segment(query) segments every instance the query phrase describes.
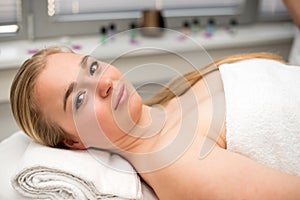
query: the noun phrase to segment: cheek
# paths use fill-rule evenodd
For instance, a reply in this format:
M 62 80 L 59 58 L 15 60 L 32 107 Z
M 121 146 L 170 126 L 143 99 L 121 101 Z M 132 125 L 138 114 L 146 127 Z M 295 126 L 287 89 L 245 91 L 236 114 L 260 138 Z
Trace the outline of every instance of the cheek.
M 95 112 L 99 126 L 104 134 L 110 141 L 114 141 L 118 139 L 123 136 L 131 130 L 136 124 L 139 120 L 142 112 L 142 99 L 137 93 L 133 93 L 128 100 L 128 104 L 121 109 L 114 111 L 110 106 L 101 104 L 101 102 L 95 103 Z
M 110 141 L 108 140 L 108 136 L 106 133 L 110 132 L 109 127 L 110 119 L 108 115 L 104 113 L 106 112 L 106 111 L 90 104 L 87 104 L 81 111 L 74 115 L 75 123 L 78 133 L 80 138 L 86 146 L 91 146 L 105 148 L 109 148 L 110 146 Z
M 95 114 L 97 119 L 97 123 L 98 123 L 100 129 L 105 132 L 106 135 L 109 134 L 110 130 L 112 130 L 114 126 L 113 127 L 114 121 L 114 120 L 110 110 L 106 107 L 96 106 L 95 110 Z
M 99 132 L 103 132 L 101 133 L 112 142 L 118 139 L 122 134 L 121 130 L 116 122 L 116 120 L 113 113 L 112 114 L 112 110 L 109 105 L 104 105 L 100 103 L 96 103 L 95 106 L 95 113 L 97 120 Z

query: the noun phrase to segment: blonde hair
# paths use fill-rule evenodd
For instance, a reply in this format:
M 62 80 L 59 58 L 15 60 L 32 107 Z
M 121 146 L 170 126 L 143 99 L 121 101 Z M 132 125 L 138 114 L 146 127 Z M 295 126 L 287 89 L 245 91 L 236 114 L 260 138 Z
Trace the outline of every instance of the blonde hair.
M 51 47 L 40 51 L 24 62 L 17 73 L 12 83 L 10 94 L 10 99 L 12 111 L 15 119 L 20 128 L 29 136 L 39 143 L 45 145 L 53 147 L 67 148 L 64 144 L 64 139 L 72 139 L 72 136 L 64 131 L 62 128 L 55 123 L 51 121 L 45 116 L 41 112 L 34 97 L 34 93 L 36 81 L 37 78 L 46 66 L 47 62 L 46 63 L 47 56 L 58 53 L 68 52 L 73 53 L 69 48 L 65 47 Z
M 62 128 L 42 114 L 38 107 L 33 95 L 37 77 L 38 77 L 47 64 L 46 59 L 48 55 L 64 52 L 73 52 L 69 49 L 58 47 L 53 47 L 42 50 L 24 62 L 15 77 L 12 84 L 10 96 L 12 111 L 17 123 L 24 132 L 32 138 L 41 144 L 53 147 L 67 148 L 64 143 L 65 140 L 71 140 L 74 138 L 62 129 Z M 184 75 L 184 79 L 180 78 L 171 81 L 168 88 L 167 87 L 163 89 L 146 104 L 151 105 L 158 104 L 165 105 L 176 96 L 184 94 L 187 90 L 204 76 L 218 69 L 219 66 L 224 63 L 231 63 L 243 60 L 257 58 L 273 59 L 281 62 L 285 62 L 281 58 L 273 54 L 265 53 L 256 53 L 254 54 L 244 54 L 227 57 L 216 61 L 199 71 L 192 72 Z M 187 80 L 189 84 L 184 84 Z
M 226 63 L 228 64 L 244 60 L 258 58 L 269 59 L 281 62 L 286 62 L 282 58 L 277 55 L 270 53 L 253 53 L 249 54 L 239 54 L 219 59 L 198 71 L 194 71 L 186 74 L 182 77 L 179 77 L 170 82 L 167 86 L 162 89 L 152 98 L 145 103 L 148 105 L 160 104 L 161 105 L 167 105 L 171 99 L 172 99 L 176 96 L 180 96 L 184 94 L 187 90 L 206 75 L 214 71 L 218 70 L 219 66 Z

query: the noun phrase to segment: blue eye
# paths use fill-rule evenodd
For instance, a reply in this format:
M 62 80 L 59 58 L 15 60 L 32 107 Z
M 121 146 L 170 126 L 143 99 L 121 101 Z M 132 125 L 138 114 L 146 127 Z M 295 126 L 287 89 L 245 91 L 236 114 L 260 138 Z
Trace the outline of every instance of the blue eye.
M 84 100 L 85 94 L 85 92 L 82 92 L 78 94 L 75 100 L 75 108 L 77 111 L 82 104 Z
M 98 61 L 97 63 L 96 61 L 92 63 L 90 67 L 90 75 L 93 75 L 96 71 L 98 68 Z

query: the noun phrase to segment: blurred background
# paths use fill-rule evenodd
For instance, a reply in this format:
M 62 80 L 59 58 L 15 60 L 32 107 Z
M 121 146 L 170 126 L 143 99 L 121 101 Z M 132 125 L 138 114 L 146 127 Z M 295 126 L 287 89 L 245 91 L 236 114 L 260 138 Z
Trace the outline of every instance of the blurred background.
M 242 25 L 260 22 L 290 20 L 289 16 L 281 0 L 190 0 L 186 1 L 174 0 L 145 0 L 141 1 L 135 0 L 0 0 L 0 37 L 1 41 L 7 40 L 34 39 L 47 38 L 57 36 L 69 36 L 98 34 L 100 29 L 105 26 L 113 25 L 116 31 L 123 31 L 131 28 L 132 23 L 137 23 L 141 19 L 143 10 L 161 10 L 166 23 L 166 27 L 172 29 L 180 29 L 186 21 L 192 25 L 193 21 L 204 27 L 213 22 L 217 25 L 227 25 L 231 23 L 237 23 Z
M 171 78 L 169 70 L 158 71 L 166 66 L 175 71 L 184 72 L 203 67 L 214 59 L 238 53 L 262 52 L 270 52 L 278 54 L 287 60 L 289 56 L 296 28 L 284 5 L 281 0 L 142 0 L 7 0 L 0 0 L 0 140 L 18 129 L 12 117 L 9 101 L 9 91 L 12 80 L 18 69 L 23 62 L 39 50 L 48 46 L 59 45 L 68 46 L 76 52 L 83 54 L 91 54 L 104 61 L 112 63 L 127 75 L 145 99 L 149 98 L 164 84 Z M 142 52 L 136 52 L 135 49 L 150 46 L 167 48 L 167 51 L 153 50 Z M 166 28 L 175 31 L 139 31 L 139 27 L 151 27 Z M 132 69 L 143 64 L 145 70 L 136 70 L 133 74 Z M 96 45 L 101 46 L 95 50 Z

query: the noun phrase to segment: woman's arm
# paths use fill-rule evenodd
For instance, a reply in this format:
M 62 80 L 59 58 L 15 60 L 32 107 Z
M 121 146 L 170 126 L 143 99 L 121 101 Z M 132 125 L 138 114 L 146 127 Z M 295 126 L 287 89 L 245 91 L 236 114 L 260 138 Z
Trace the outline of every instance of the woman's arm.
M 295 23 L 298 27 L 299 29 L 300 27 L 300 0 L 283 0 L 284 3 L 289 12 Z

